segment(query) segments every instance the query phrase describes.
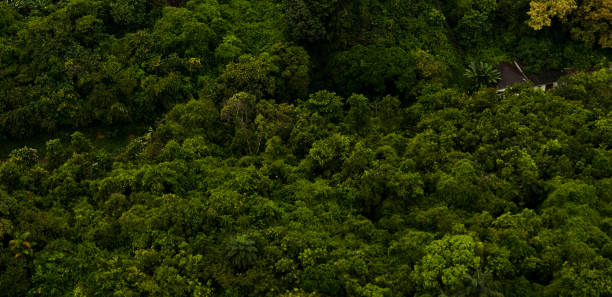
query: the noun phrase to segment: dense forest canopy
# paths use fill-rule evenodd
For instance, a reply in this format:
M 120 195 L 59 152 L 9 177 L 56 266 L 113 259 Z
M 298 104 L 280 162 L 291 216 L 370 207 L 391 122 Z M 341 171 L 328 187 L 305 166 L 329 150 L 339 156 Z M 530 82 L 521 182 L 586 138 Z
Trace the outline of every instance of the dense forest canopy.
M 0 3 L 0 148 L 11 152 L 0 158 L 0 296 L 344 296 L 379 297 L 402 296 L 612 297 L 612 69 L 612 2 L 608 0 L 188 0 L 7 0 Z M 504 61 L 519 61 L 527 73 L 565 70 L 556 87 L 545 92 L 525 81 L 498 93 L 494 87 L 501 74 L 494 67 Z M 142 127 L 133 135 L 130 126 Z

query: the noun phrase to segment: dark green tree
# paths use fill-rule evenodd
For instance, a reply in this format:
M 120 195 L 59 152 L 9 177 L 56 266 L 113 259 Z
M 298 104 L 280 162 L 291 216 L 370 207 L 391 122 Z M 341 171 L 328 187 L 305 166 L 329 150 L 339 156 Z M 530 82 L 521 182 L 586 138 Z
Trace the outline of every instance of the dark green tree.
M 254 264 L 257 259 L 258 255 L 258 250 L 255 245 L 255 241 L 251 239 L 248 235 L 244 234 L 243 235 L 239 235 L 232 239 L 229 245 L 228 249 L 227 256 L 233 266 L 239 269 L 245 269 L 249 267 Z

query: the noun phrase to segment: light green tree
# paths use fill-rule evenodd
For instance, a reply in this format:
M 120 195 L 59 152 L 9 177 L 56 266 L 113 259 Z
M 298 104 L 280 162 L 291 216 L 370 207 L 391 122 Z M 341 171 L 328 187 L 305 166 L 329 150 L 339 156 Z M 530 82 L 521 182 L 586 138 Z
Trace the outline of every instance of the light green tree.
M 475 271 L 480 265 L 480 258 L 476 254 L 475 249 L 478 243 L 471 236 L 465 235 L 446 235 L 442 239 L 434 241 L 425 248 L 425 254 L 419 264 L 415 265 L 414 270 L 412 274 L 413 278 L 423 291 L 430 292 L 438 292 L 443 293 L 452 292 L 459 289 L 463 286 L 463 282 L 465 275 Z

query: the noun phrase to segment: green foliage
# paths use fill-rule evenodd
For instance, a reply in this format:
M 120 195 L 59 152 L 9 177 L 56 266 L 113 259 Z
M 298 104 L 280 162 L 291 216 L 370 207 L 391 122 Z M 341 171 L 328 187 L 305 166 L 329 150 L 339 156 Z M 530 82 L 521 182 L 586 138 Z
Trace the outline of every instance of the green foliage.
M 238 92 L 248 92 L 262 99 L 271 97 L 280 99 L 284 101 L 290 101 L 294 98 L 301 98 L 307 95 L 310 80 L 309 76 L 310 66 L 310 59 L 307 52 L 303 48 L 281 44 L 276 44 L 267 52 L 265 52 L 256 57 L 249 55 L 242 55 L 237 62 L 230 62 L 225 68 L 220 77 L 221 82 L 218 86 L 218 92 L 225 97 L 230 97 Z
M 330 65 L 330 71 L 335 83 L 335 88 L 346 94 L 353 92 L 364 93 L 370 95 L 382 95 L 390 93 L 398 93 L 403 94 L 411 90 L 416 81 L 416 60 L 410 53 L 399 47 L 365 46 L 358 45 L 346 51 L 337 54 Z
M 477 244 L 472 237 L 465 235 L 447 236 L 441 239 L 434 241 L 425 248 L 425 255 L 422 259 L 420 264 L 415 266 L 413 276 L 416 282 L 421 285 L 424 290 L 432 290 L 439 289 L 443 292 L 456 290 L 461 286 L 464 275 L 480 266 L 480 258 L 476 256 L 475 249 Z
M 610 159 L 607 125 L 610 109 L 606 91 L 582 94 L 586 87 L 605 88 L 610 80 L 609 72 L 603 71 L 564 79 L 558 89 L 547 93 L 519 86 L 513 94 L 484 90 L 469 95 L 455 89 L 433 89 L 418 97 L 415 103 L 405 108 L 395 96 L 372 99 L 356 93 L 346 99 L 330 91 L 317 91 L 295 105 L 267 100 L 240 91 L 219 104 L 205 97 L 175 105 L 150 131 L 132 141 L 118 156 L 106 153 L 82 132 L 48 141 L 40 158 L 37 151 L 26 147 L 14 151 L 0 166 L 0 236 L 7 245 L 0 249 L 1 289 L 9 295 L 139 295 L 264 296 L 274 294 L 317 296 L 385 296 L 406 295 L 489 296 L 536 296 L 538 291 L 547 296 L 605 296 L 609 294 L 610 240 Z
M 326 38 L 326 30 L 318 15 L 313 13 L 312 9 L 317 7 L 308 6 L 309 1 L 299 0 L 287 0 L 283 2 L 284 6 L 285 18 L 288 29 L 288 32 L 292 39 L 298 42 L 315 42 Z
M 62 1 L 0 1 L 0 137 L 6 156 L 0 156 L 0 296 L 525 296 L 611 296 L 612 279 L 612 72 L 607 67 L 605 15 L 603 1 L 581 1 L 564 16 L 552 10 L 550 29 L 531 30 L 530 3 L 560 4 L 554 1 L 466 0 L 431 1 L 215 0 L 70 0 Z M 568 68 L 590 70 L 586 73 L 569 71 L 553 90 L 543 92 L 523 83 L 501 94 L 491 87 L 500 79 L 494 63 L 517 59 L 527 72 Z M 124 138 L 125 144 L 106 151 L 105 138 Z M 135 134 L 129 127 L 136 123 L 144 129 Z
M 465 72 L 465 76 L 470 80 L 473 85 L 473 89 L 478 89 L 492 86 L 498 82 L 501 78 L 501 73 L 492 66 L 486 63 L 482 62 L 477 63 L 475 62 L 471 62 Z
M 250 239 L 248 235 L 240 235 L 231 240 L 227 256 L 233 266 L 237 267 L 239 269 L 244 269 L 252 265 L 256 261 L 258 249 L 255 246 L 255 242 Z
M 17 162 L 23 164 L 25 167 L 30 168 L 37 164 L 39 160 L 38 153 L 36 149 L 25 147 L 22 148 L 13 150 L 9 155 L 9 157 L 13 159 Z
M 309 99 L 305 102 L 305 106 L 309 112 L 316 113 L 325 118 L 331 122 L 336 123 L 341 119 L 343 115 L 344 103 L 344 98 L 340 97 L 335 93 L 327 91 L 320 91 L 310 95 Z
M 352 131 L 363 131 L 367 130 L 370 124 L 371 116 L 370 114 L 369 99 L 362 95 L 353 95 L 347 99 L 347 103 L 350 107 L 344 120 L 349 127 Z
M 314 267 L 307 267 L 304 271 L 302 281 L 303 286 L 305 290 L 310 291 L 318 292 L 332 296 L 345 296 L 341 292 L 341 288 L 339 282 L 335 278 L 336 271 L 335 273 L 333 266 L 324 264 Z

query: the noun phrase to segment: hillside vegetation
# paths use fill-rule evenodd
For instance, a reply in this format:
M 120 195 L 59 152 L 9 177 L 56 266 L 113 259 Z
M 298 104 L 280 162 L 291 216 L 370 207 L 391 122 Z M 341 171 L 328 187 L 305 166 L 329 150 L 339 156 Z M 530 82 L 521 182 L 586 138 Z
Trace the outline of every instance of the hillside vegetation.
M 413 296 L 612 297 L 612 70 L 607 69 L 612 57 L 612 4 L 607 0 L 441 0 L 437 1 L 337 0 L 10 0 L 0 2 L 0 143 L 11 152 L 0 161 L 0 296 L 237 296 L 370 297 Z M 536 90 L 524 82 L 497 94 L 495 64 L 517 60 L 530 72 L 565 69 L 570 73 L 551 91 Z M 33 148 L 18 143 L 43 143 Z

